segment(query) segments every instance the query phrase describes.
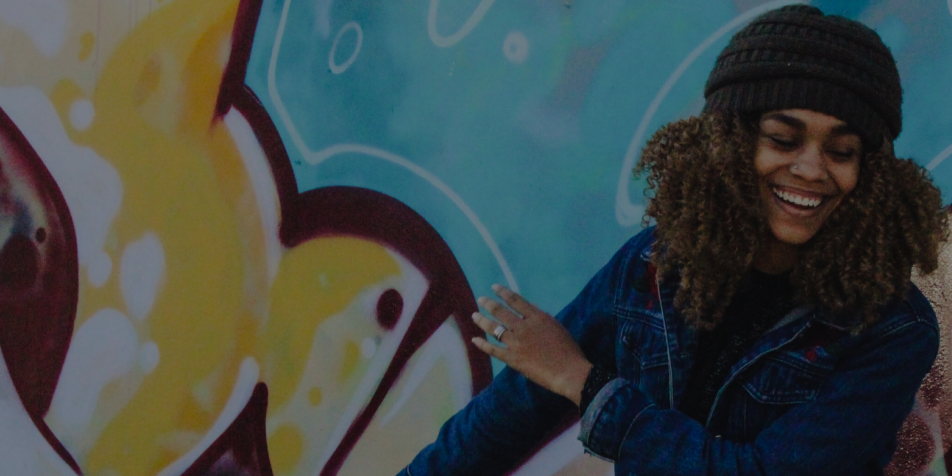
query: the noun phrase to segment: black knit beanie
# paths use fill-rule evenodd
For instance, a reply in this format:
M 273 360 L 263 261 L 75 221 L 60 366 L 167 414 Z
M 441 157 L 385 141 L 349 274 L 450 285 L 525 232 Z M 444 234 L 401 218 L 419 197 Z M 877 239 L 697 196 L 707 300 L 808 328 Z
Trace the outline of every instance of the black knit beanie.
M 773 10 L 761 15 L 733 36 L 728 45 L 720 54 L 705 86 L 705 111 L 721 111 L 745 113 L 758 113 L 782 109 L 809 109 L 839 118 L 856 130 L 868 145 L 875 148 L 881 146 L 883 134 L 889 142 L 895 140 L 902 128 L 902 89 L 894 58 L 875 32 L 861 23 L 838 16 L 826 15 L 816 7 L 805 5 L 792 5 Z

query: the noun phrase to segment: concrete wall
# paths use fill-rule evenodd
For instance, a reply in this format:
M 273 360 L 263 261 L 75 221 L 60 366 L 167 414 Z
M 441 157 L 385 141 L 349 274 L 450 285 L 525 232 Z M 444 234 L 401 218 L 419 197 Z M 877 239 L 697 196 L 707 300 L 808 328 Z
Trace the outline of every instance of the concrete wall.
M 759 12 L 790 2 L 750 0 L 533 0 L 510 2 L 487 0 L 0 0 L 0 475 L 162 475 L 199 474 L 360 475 L 393 474 L 435 436 L 440 424 L 487 384 L 499 367 L 469 346 L 475 300 L 495 282 L 506 284 L 552 312 L 558 311 L 627 238 L 640 229 L 643 184 L 629 174 L 645 140 L 660 124 L 701 111 L 704 78 L 730 34 Z M 857 18 L 876 28 L 897 57 L 905 88 L 905 126 L 896 150 L 930 169 L 948 199 L 952 178 L 952 0 L 814 1 L 826 11 Z M 611 465 L 583 455 L 571 426 L 514 473 L 522 475 L 611 474 Z M 904 473 L 943 472 L 944 399 L 921 402 Z M 951 378 L 942 374 L 935 385 L 946 389 Z

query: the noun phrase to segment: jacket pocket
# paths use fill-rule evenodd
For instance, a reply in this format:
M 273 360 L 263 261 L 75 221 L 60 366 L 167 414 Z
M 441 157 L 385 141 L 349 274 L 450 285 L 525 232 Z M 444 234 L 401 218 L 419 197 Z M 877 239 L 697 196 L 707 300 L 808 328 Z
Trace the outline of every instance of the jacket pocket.
M 656 325 L 657 317 L 642 313 L 630 311 L 619 316 L 617 341 L 621 344 L 616 346 L 616 360 L 618 367 L 619 376 L 631 382 L 637 382 L 640 389 L 656 401 L 667 401 L 666 397 L 662 400 L 658 400 L 659 396 L 667 396 L 668 361 L 667 350 L 663 328 Z
M 735 414 L 733 420 L 744 427 L 739 432 L 745 441 L 751 441 L 764 429 L 794 406 L 814 400 L 831 373 L 836 359 L 824 352 L 822 348 L 787 350 L 766 355 L 750 369 L 740 381 L 744 391 L 735 412 L 739 411 L 742 415 Z

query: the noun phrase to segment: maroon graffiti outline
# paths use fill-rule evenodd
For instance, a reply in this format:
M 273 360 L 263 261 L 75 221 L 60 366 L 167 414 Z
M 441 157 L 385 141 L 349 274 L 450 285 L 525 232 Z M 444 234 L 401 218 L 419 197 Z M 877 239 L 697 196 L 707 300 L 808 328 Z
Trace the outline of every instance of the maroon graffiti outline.
M 3 154 L 11 154 L 10 161 L 29 171 L 34 191 L 43 203 L 50 228 L 33 239 L 44 243 L 50 254 L 44 261 L 44 267 L 51 270 L 37 277 L 39 284 L 26 295 L 7 296 L 0 291 L 0 346 L 15 389 L 27 413 L 38 430 L 59 456 L 78 474 L 82 474 L 77 462 L 49 428 L 43 418 L 48 412 L 67 354 L 72 335 L 78 303 L 78 251 L 74 224 L 65 199 L 54 178 L 29 142 L 9 116 L 0 108 L 0 134 L 2 138 Z M 18 253 L 17 259 L 23 259 L 23 255 Z M 0 179 L 4 173 L 0 166 Z
M 263 0 L 241 0 L 232 34 L 232 48 L 216 102 L 214 123 L 218 123 L 233 106 L 248 121 L 267 158 L 277 190 L 281 215 L 279 237 L 285 247 L 290 248 L 309 240 L 324 236 L 352 236 L 373 241 L 397 250 L 424 274 L 430 285 L 404 337 L 369 402 L 356 418 L 321 471 L 320 476 L 332 476 L 337 474 L 410 358 L 449 316 L 453 317 L 465 341 L 484 333 L 468 318 L 477 308 L 471 289 L 454 255 L 440 235 L 423 217 L 401 202 L 385 194 L 364 188 L 336 186 L 299 192 L 291 164 L 282 140 L 269 114 L 253 92 L 244 82 L 258 20 Z M 466 350 L 472 373 L 473 396 L 487 386 L 493 377 L 489 358 L 468 344 Z

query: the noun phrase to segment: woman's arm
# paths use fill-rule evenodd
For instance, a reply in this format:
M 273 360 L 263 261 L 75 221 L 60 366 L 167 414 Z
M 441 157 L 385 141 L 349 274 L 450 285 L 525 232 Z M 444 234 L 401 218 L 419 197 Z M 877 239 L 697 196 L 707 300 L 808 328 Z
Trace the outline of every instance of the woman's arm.
M 572 401 L 540 386 L 514 370 L 509 366 L 496 376 L 490 386 L 476 397 L 462 410 L 444 424 L 436 441 L 419 453 L 403 474 L 418 476 L 451 474 L 455 476 L 504 474 L 523 460 L 568 416 L 578 410 Z M 621 270 L 653 240 L 650 229 L 633 238 L 595 275 L 576 298 L 552 322 L 554 328 L 568 336 L 568 342 L 582 351 L 582 359 L 614 365 L 612 295 Z M 561 349 L 553 348 L 537 355 L 540 360 L 559 363 Z M 514 334 L 502 336 L 505 343 Z
M 795 406 L 767 428 L 751 443 L 740 444 L 710 434 L 702 425 L 678 411 L 660 409 L 633 383 L 620 379 L 613 380 L 599 392 L 583 417 L 580 439 L 591 452 L 615 461 L 617 474 L 662 475 L 787 475 L 857 474 L 891 443 L 913 403 L 916 391 L 935 358 L 938 348 L 938 331 L 931 308 L 920 292 L 912 290 L 909 297 L 895 312 L 907 314 L 901 319 L 890 319 L 904 324 L 887 326 L 865 337 L 852 337 L 855 344 L 839 363 L 814 400 Z M 516 346 L 494 354 L 532 369 L 532 375 L 541 376 L 539 384 L 554 390 L 561 388 L 560 378 L 550 378 L 558 369 L 537 370 L 533 367 L 545 365 L 546 361 L 524 362 L 531 353 L 519 350 L 532 346 L 530 339 L 524 335 Z M 526 319 L 546 322 L 543 316 L 532 316 L 536 312 L 526 308 Z M 523 307 L 503 291 L 500 296 L 513 307 Z

